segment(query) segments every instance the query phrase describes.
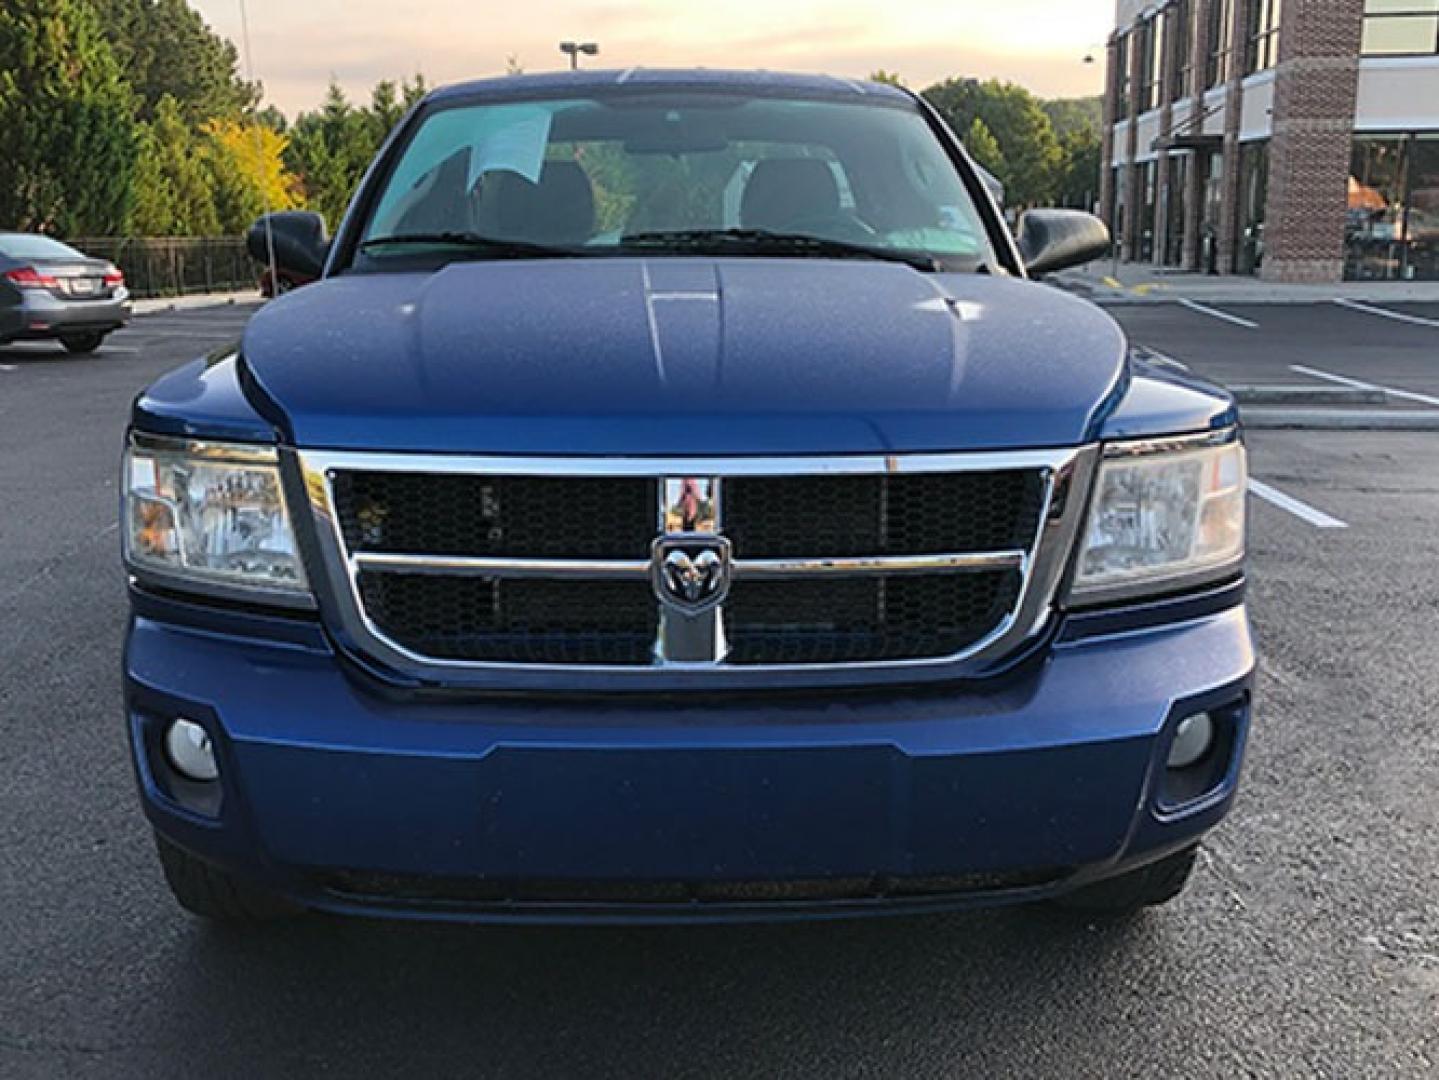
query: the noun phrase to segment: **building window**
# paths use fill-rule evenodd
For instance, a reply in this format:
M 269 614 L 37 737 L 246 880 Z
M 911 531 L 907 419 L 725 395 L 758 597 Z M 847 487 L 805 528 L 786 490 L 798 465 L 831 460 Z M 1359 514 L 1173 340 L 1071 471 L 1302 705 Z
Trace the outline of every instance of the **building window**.
M 1410 157 L 1410 187 L 1407 230 L 1410 242 L 1408 272 L 1411 278 L 1426 280 L 1439 280 L 1439 134 L 1420 135 L 1415 139 Z
M 1113 179 L 1114 201 L 1113 218 L 1109 225 L 1116 244 L 1121 244 L 1124 233 L 1126 208 L 1128 197 L 1127 184 L 1129 169 L 1125 164 L 1113 167 Z
M 1357 138 L 1353 148 L 1348 191 L 1346 227 L 1346 277 L 1357 280 L 1391 280 L 1404 278 L 1407 252 L 1406 213 L 1409 139 L 1401 137 Z
M 1213 0 L 1210 7 L 1209 39 L 1210 47 L 1208 61 L 1206 85 L 1211 88 L 1224 85 L 1229 80 L 1233 54 L 1233 0 Z
M 1362 51 L 1366 55 L 1433 55 L 1439 52 L 1439 0 L 1366 0 Z
M 1171 10 L 1170 32 L 1173 38 L 1173 46 L 1175 50 L 1175 60 L 1170 96 L 1171 100 L 1178 101 L 1190 97 L 1193 68 L 1193 16 L 1192 0 L 1179 0 Z
M 1187 218 L 1188 194 L 1188 175 L 1193 155 L 1184 154 L 1171 157 L 1170 164 L 1169 184 L 1162 196 L 1167 199 L 1166 243 L 1163 260 L 1167 265 L 1177 267 L 1182 265 Z
M 1155 234 L 1157 190 L 1157 162 L 1152 160 L 1139 166 L 1137 173 L 1137 178 L 1141 188 L 1139 195 L 1140 218 L 1137 251 L 1133 256 L 1137 261 L 1146 262 L 1152 261 L 1155 251 Z
M 1117 122 L 1127 120 L 1130 114 L 1129 86 L 1129 51 L 1131 44 L 1131 36 L 1127 34 L 1118 39 L 1114 55 L 1115 70 L 1112 81 L 1115 98 L 1114 116 Z
M 1252 0 L 1249 12 L 1246 71 L 1250 74 L 1274 68 L 1278 61 L 1279 27 L 1282 0 Z
M 1256 274 L 1262 266 L 1264 251 L 1264 231 L 1267 208 L 1269 165 L 1269 141 L 1245 143 L 1240 150 L 1239 184 L 1239 212 L 1237 223 L 1239 234 L 1237 271 L 1241 274 Z
M 1141 114 L 1158 106 L 1159 69 L 1161 46 L 1158 32 L 1159 20 L 1150 18 L 1141 24 L 1135 34 L 1135 47 L 1138 51 L 1139 82 L 1137 108 Z

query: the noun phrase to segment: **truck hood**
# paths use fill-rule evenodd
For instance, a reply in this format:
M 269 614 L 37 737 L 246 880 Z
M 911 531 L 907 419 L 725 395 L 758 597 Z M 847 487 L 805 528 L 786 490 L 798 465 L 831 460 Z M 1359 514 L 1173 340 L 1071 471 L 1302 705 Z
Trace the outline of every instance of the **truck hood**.
M 861 261 L 596 258 L 559 261 L 462 262 L 425 274 L 352 274 L 321 281 L 270 304 L 249 323 L 242 346 L 247 393 L 287 443 L 309 448 L 510 454 L 684 455 L 911 452 L 1064 446 L 1092 439 L 1124 388 L 1126 344 L 1120 329 L 1101 310 L 1047 286 L 978 275 L 929 275 L 900 264 Z

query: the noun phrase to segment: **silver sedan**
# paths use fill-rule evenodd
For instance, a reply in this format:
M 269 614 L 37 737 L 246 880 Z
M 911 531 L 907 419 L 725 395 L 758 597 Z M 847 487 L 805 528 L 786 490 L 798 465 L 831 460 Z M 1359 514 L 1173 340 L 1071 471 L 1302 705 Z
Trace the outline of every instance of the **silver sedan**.
M 18 340 L 58 340 L 69 352 L 83 354 L 98 350 L 107 334 L 124 326 L 131 317 L 130 297 L 121 271 L 111 263 L 92 258 L 49 237 L 34 234 L 0 233 L 0 344 Z

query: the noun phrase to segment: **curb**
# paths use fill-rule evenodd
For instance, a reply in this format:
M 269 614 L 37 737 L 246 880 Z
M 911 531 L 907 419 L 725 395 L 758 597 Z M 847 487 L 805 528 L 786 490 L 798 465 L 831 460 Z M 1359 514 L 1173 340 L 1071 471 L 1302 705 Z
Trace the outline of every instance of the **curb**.
M 1400 410 L 1261 407 L 1241 410 L 1241 419 L 1245 427 L 1251 430 L 1323 430 L 1439 432 L 1439 410 Z
M 1308 406 L 1381 406 L 1389 404 L 1389 395 L 1382 389 L 1366 389 L 1342 387 L 1274 386 L 1239 386 L 1227 387 L 1240 405 Z
M 135 318 L 186 310 L 200 310 L 208 308 L 258 302 L 262 299 L 258 291 L 241 292 L 217 294 L 207 294 L 185 297 L 158 298 L 134 301 L 131 307 Z

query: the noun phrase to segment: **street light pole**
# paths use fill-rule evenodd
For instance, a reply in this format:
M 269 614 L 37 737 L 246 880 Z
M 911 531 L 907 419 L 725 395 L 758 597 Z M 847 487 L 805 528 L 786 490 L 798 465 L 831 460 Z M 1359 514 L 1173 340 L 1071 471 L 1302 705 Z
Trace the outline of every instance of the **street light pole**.
M 560 51 L 568 56 L 570 60 L 570 67 L 572 71 L 579 70 L 579 58 L 581 54 L 593 57 L 599 54 L 599 45 L 593 42 L 562 41 L 559 46 Z

